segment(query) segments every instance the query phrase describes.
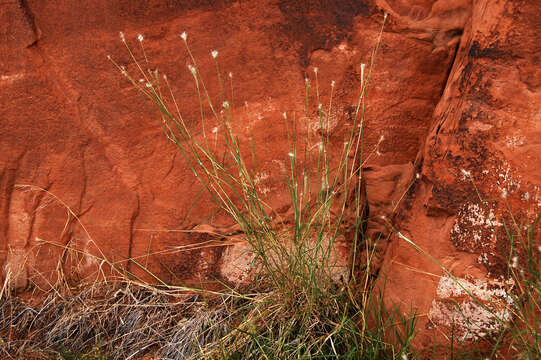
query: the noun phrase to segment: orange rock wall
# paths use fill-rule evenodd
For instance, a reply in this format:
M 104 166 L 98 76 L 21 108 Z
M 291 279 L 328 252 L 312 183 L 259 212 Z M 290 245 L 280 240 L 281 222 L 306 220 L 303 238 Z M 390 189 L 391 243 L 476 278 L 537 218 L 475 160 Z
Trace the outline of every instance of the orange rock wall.
M 395 224 L 400 233 L 393 236 L 387 251 L 382 274 L 387 278 L 385 296 L 387 304 L 398 303 L 408 313 L 413 298 L 417 312 L 427 315 L 420 318 L 420 327 L 427 330 L 418 340 L 427 346 L 441 335 L 442 326 L 454 326 L 460 339 L 477 339 L 500 325 L 492 315 L 465 295 L 467 289 L 484 301 L 495 304 L 497 314 L 505 321 L 511 317 L 503 308 L 511 299 L 505 294 L 517 288 L 509 272 L 509 263 L 518 269 L 526 263 L 526 227 L 532 225 L 541 211 L 541 179 L 539 175 L 541 126 L 538 104 L 541 98 L 541 72 L 538 65 L 541 48 L 539 41 L 541 3 L 534 1 L 474 1 L 444 92 L 434 112 L 429 134 L 416 159 L 415 166 L 419 174 L 400 209 Z M 471 320 L 476 331 L 467 330 L 466 321 L 449 299 L 455 299 Z M 516 253 L 511 254 L 511 242 L 505 228 L 512 234 L 522 233 L 524 238 L 514 237 Z M 460 287 L 441 267 L 451 272 L 465 287 Z M 534 254 L 540 250 L 539 233 L 533 245 Z M 431 255 L 433 259 L 422 255 L 423 251 Z M 415 249 L 411 241 L 423 250 Z
M 189 230 L 206 223 L 223 229 L 233 224 L 215 208 L 183 161 L 161 131 L 155 112 L 107 60 L 107 54 L 132 71 L 136 70 L 118 35 L 123 30 L 130 46 L 138 51 L 137 34 L 143 34 L 146 53 L 154 67 L 167 74 L 190 127 L 201 137 L 197 97 L 187 66 L 191 62 L 178 35 L 184 31 L 214 100 L 220 102 L 220 91 L 210 50 L 218 50 L 221 75 L 233 73 L 235 125 L 243 144 L 254 143 L 262 182 L 269 194 L 269 204 L 287 213 L 287 190 L 271 181 L 284 176 L 289 147 L 282 112 L 302 118 L 305 76 L 315 82 L 313 69 L 317 66 L 322 99 L 328 99 L 331 81 L 336 81 L 335 109 L 332 115 L 332 149 L 340 151 L 360 86 L 361 63 L 368 63 L 385 13 L 389 13 L 373 74 L 366 120 L 367 148 L 371 152 L 383 134 L 384 139 L 366 166 L 372 233 L 384 233 L 387 219 L 395 220 L 396 229 L 462 276 L 492 279 L 501 274 L 487 266 L 496 259 L 490 230 L 480 227 L 471 214 L 478 208 L 472 180 L 483 197 L 508 197 L 494 204 L 493 215 L 504 213 L 506 201 L 525 222 L 539 209 L 539 113 L 541 74 L 537 65 L 540 55 L 538 1 L 439 0 L 293 1 L 264 0 L 222 1 L 114 1 L 72 2 L 27 0 L 0 4 L 0 261 L 3 279 L 11 279 L 17 288 L 46 288 L 63 276 L 72 280 L 110 274 L 112 263 L 138 276 L 152 278 L 144 267 L 167 282 L 208 282 L 218 278 L 223 248 L 194 246 L 209 239 L 205 234 L 163 230 Z M 395 235 L 381 251 L 388 283 L 386 298 L 391 302 L 413 303 L 420 312 L 429 312 L 437 295 L 438 279 L 409 271 L 411 267 L 442 275 L 442 271 Z M 409 187 L 396 217 L 391 214 Z M 194 247 L 171 255 L 172 247 Z

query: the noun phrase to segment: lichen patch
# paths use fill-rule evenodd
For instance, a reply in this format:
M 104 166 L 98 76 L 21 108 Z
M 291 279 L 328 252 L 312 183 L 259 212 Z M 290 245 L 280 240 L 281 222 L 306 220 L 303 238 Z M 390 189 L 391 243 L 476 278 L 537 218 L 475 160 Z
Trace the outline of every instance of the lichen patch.
M 429 314 L 430 321 L 437 326 L 443 326 L 452 328 L 456 336 L 460 337 L 462 341 L 477 340 L 500 330 L 511 319 L 513 300 L 509 293 L 513 284 L 512 279 L 506 282 L 498 281 L 486 281 L 479 279 L 454 278 L 445 276 L 440 279 L 437 290 L 436 297 L 432 302 Z
M 512 279 L 506 282 L 498 281 L 486 281 L 479 279 L 453 278 L 445 276 L 440 279 L 436 293 L 436 297 L 433 301 L 429 313 L 429 319 L 434 325 L 449 327 L 455 330 L 455 336 L 459 336 L 462 341 L 477 340 L 499 330 L 511 319 L 513 300 L 509 293 L 513 285 Z
M 460 209 L 454 225 L 451 231 L 451 240 L 454 245 L 463 250 L 473 252 L 481 251 L 486 252 L 491 248 L 492 241 L 498 228 L 503 224 L 497 220 L 494 208 L 485 209 L 477 203 L 466 203 Z

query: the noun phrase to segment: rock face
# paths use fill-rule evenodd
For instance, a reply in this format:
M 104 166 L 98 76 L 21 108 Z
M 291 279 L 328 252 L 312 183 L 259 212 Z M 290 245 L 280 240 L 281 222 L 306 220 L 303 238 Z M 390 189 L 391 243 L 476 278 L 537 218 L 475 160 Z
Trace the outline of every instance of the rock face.
M 426 345 L 432 342 L 443 326 L 453 326 L 461 339 L 477 339 L 500 325 L 494 315 L 466 296 L 466 288 L 484 302 L 495 304 L 494 312 L 505 321 L 511 317 L 504 309 L 513 285 L 507 266 L 511 243 L 504 226 L 513 234 L 525 234 L 524 227 L 532 224 L 541 210 L 540 179 L 536 167 L 541 164 L 539 139 L 541 128 L 538 107 L 541 94 L 541 78 L 537 63 L 541 50 L 536 32 L 540 25 L 541 3 L 534 1 L 473 1 L 471 17 L 464 29 L 454 64 L 441 99 L 435 109 L 430 132 L 416 160 L 416 168 L 420 175 L 408 193 L 396 220 L 396 227 L 401 233 L 393 236 L 386 254 L 383 271 L 387 278 L 385 293 L 388 303 L 401 303 L 407 311 L 413 298 L 419 312 L 428 315 L 419 326 L 428 329 L 419 340 Z M 525 263 L 527 254 L 519 251 L 510 261 L 513 267 Z M 441 267 L 450 271 L 457 279 L 453 282 Z M 466 321 L 460 310 L 473 322 L 468 330 Z M 433 257 L 424 256 L 411 242 Z M 449 299 L 454 299 L 460 308 L 450 304 Z M 516 244 L 526 239 L 515 237 Z
M 257 176 L 271 206 L 285 215 L 288 211 L 288 190 L 275 182 L 287 174 L 289 143 L 282 113 L 298 118 L 299 131 L 314 131 L 314 125 L 304 114 L 304 77 L 316 85 L 315 69 L 322 103 L 329 101 L 331 80 L 336 82 L 330 123 L 331 151 L 340 152 L 359 93 L 362 63 L 369 63 L 383 20 L 383 12 L 389 13 L 382 42 L 372 73 L 365 127 L 367 200 L 371 210 L 368 228 L 370 234 L 385 234 L 392 220 L 396 229 L 471 286 L 506 286 L 496 241 L 510 208 L 519 224 L 526 224 L 541 208 L 539 171 L 541 130 L 537 105 L 540 101 L 541 72 L 536 65 L 541 54 L 539 35 L 541 5 L 536 1 L 441 0 L 291 1 L 271 0 L 227 1 L 96 1 L 86 4 L 32 0 L 0 4 L 0 101 L 1 105 L 0 168 L 0 262 L 3 266 L 2 278 L 18 289 L 47 288 L 59 282 L 123 274 L 168 282 L 206 284 L 238 276 L 230 269 L 223 270 L 223 258 L 236 253 L 221 246 L 203 246 L 217 238 L 208 231 L 194 231 L 207 224 L 225 237 L 235 225 L 210 201 L 180 155 L 163 134 L 155 112 L 107 59 L 108 54 L 131 73 L 137 71 L 117 33 L 123 31 L 138 60 L 145 61 L 136 34 L 144 34 L 145 53 L 154 68 L 167 75 L 187 122 L 196 135 L 211 140 L 221 129 L 201 128 L 198 97 L 187 66 L 191 61 L 179 36 L 184 30 L 214 103 L 221 103 L 220 87 L 210 50 L 217 50 L 221 77 L 232 72 L 232 87 L 225 90 L 235 114 L 235 126 L 242 144 L 257 153 Z M 395 233 L 379 250 L 382 272 L 387 278 L 386 299 L 408 308 L 412 301 L 419 312 L 434 314 L 426 325 L 445 325 L 452 316 L 437 300 L 457 291 L 446 288 L 443 270 Z M 427 330 L 426 343 L 435 330 Z

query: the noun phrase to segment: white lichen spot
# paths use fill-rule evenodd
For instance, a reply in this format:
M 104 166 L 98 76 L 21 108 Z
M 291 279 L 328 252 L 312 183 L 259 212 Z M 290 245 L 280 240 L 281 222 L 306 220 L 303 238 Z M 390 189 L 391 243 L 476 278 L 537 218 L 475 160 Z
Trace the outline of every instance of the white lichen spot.
M 271 192 L 271 188 L 267 186 L 263 186 L 262 182 L 270 178 L 270 173 L 266 172 L 260 172 L 255 175 L 253 179 L 253 182 L 257 187 L 258 192 L 264 195 Z
M 486 210 L 476 203 L 469 203 L 462 206 L 459 211 L 453 227 L 451 231 L 451 240 L 455 245 L 472 250 L 477 249 L 486 249 L 490 248 L 491 243 L 498 227 L 504 225 L 497 220 L 493 209 Z
M 506 282 L 494 281 L 486 281 L 479 279 L 452 278 L 444 275 L 440 280 L 436 293 L 436 297 L 433 301 L 429 313 L 430 320 L 436 325 L 441 325 L 454 328 L 455 332 L 460 336 L 462 341 L 467 340 L 477 340 L 489 334 L 499 331 L 507 322 L 511 320 L 512 308 L 514 304 L 512 297 L 508 295 L 508 290 L 514 283 L 510 280 Z
M 490 265 L 489 258 L 488 260 L 488 255 L 485 251 L 484 253 L 480 254 L 477 260 L 478 263 L 481 264 L 486 265 Z
M 524 145 L 526 139 L 524 136 L 520 136 L 516 135 L 514 136 L 506 136 L 505 141 L 505 145 L 510 148 L 513 147 L 520 146 Z
M 270 176 L 271 175 L 267 172 L 261 172 L 259 173 L 258 173 L 254 176 L 254 180 L 253 180 L 256 185 L 269 178 Z

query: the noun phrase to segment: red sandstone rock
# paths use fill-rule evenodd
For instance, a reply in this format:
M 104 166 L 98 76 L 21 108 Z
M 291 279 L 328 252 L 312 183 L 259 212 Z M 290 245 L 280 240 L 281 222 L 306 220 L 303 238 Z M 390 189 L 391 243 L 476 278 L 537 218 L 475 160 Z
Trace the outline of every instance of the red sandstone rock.
M 318 66 L 322 99 L 328 99 L 331 79 L 336 81 L 333 145 L 340 149 L 360 83 L 360 62 L 368 62 L 383 19 L 375 4 L 343 1 L 328 5 L 265 1 L 199 3 L 183 6 L 155 1 L 142 6 L 128 1 L 71 6 L 30 1 L 23 7 L 12 4 L 2 5 L 3 38 L 1 53 L 2 150 L 1 257 L 5 269 L 21 288 L 30 283 L 43 287 L 57 280 L 56 276 L 63 268 L 68 278 L 96 276 L 96 270 L 109 273 L 108 262 L 141 276 L 149 276 L 126 258 L 132 258 L 168 282 L 210 279 L 221 250 L 206 252 L 195 250 L 166 255 L 170 248 L 206 240 L 206 235 L 165 231 L 191 228 L 202 223 L 231 225 L 203 193 L 193 205 L 201 187 L 161 131 L 153 110 L 145 106 L 139 94 L 116 71 L 105 55 L 109 55 L 131 71 L 135 70 L 117 34 L 123 30 L 131 47 L 141 56 L 135 36 L 142 32 L 148 57 L 162 73 L 166 73 L 193 130 L 200 133 L 197 100 L 187 67 L 190 61 L 178 35 L 185 30 L 211 94 L 218 99 L 219 89 L 209 50 L 218 49 L 221 71 L 233 73 L 234 95 L 232 103 L 242 143 L 247 144 L 254 138 L 261 177 L 267 177 L 270 204 L 287 212 L 287 193 L 269 179 L 282 175 L 289 147 L 281 114 L 284 110 L 298 117 L 303 111 L 304 76 L 314 79 L 312 68 Z M 382 133 L 386 139 L 379 147 L 382 157 L 372 157 L 371 163 L 383 165 L 412 161 L 429 125 L 431 112 L 439 96 L 454 49 L 433 53 L 433 44 L 402 35 L 390 24 L 374 70 L 369 113 L 367 117 L 367 149 L 372 149 Z M 45 188 L 49 194 L 31 187 L 16 187 L 17 183 Z M 395 59 L 407 59 L 408 64 L 397 66 Z M 418 78 L 425 79 L 421 88 L 415 83 Z M 66 206 L 79 217 L 80 223 L 67 210 Z M 411 51 L 424 56 L 409 57 Z
M 286 175 L 289 147 L 282 112 L 297 117 L 300 133 L 315 125 L 303 118 L 304 77 L 315 83 L 313 68 L 317 67 L 321 98 L 328 102 L 331 81 L 337 82 L 330 133 L 332 152 L 341 150 L 360 87 L 361 63 L 369 63 L 385 12 L 390 14 L 372 76 L 365 127 L 366 135 L 368 202 L 372 212 L 368 232 L 382 233 L 382 215 L 391 221 L 403 192 L 410 188 L 396 215 L 396 228 L 461 278 L 474 277 L 469 283 L 496 281 L 498 263 L 491 225 L 502 222 L 506 201 L 495 202 L 488 212 L 482 212 L 471 180 L 484 198 L 507 195 L 506 200 L 520 220 L 526 223 L 539 209 L 539 124 L 537 112 L 541 74 L 535 63 L 539 53 L 539 6 L 535 0 L 524 1 L 524 8 L 507 1 L 396 0 L 312 2 L 278 1 L 229 1 L 139 2 L 123 1 L 96 1 L 84 4 L 31 1 L 0 4 L 0 101 L 1 105 L 0 168 L 0 258 L 4 279 L 9 278 L 18 290 L 34 286 L 46 288 L 58 281 L 111 275 L 111 267 L 151 280 L 155 275 L 168 283 L 207 282 L 219 278 L 223 247 L 203 248 L 196 245 L 216 237 L 192 229 L 203 224 L 225 229 L 234 224 L 210 201 L 180 155 L 164 136 L 154 111 L 106 59 L 108 54 L 131 72 L 137 71 L 117 34 L 122 30 L 139 60 L 143 60 L 135 35 L 143 33 L 146 53 L 154 67 L 167 74 L 184 115 L 197 137 L 202 138 L 198 102 L 187 66 L 191 62 L 178 35 L 184 30 L 213 100 L 220 104 L 220 89 L 210 51 L 216 48 L 222 76 L 232 71 L 234 126 L 247 154 L 252 140 L 257 154 L 259 185 L 268 195 L 268 202 L 283 215 L 289 211 L 287 189 L 274 181 Z M 396 235 L 385 255 L 384 272 L 387 277 L 386 299 L 408 308 L 411 301 L 420 313 L 432 313 L 435 325 L 443 324 L 447 315 L 437 300 L 454 291 L 442 287 L 441 269 Z M 428 330 L 419 342 L 428 345 L 436 331 Z M 213 138 L 212 127 L 206 127 L 208 140 Z
M 501 326 L 490 313 L 467 296 L 463 288 L 449 278 L 435 262 L 415 249 L 409 241 L 413 242 L 451 272 L 465 288 L 470 289 L 483 302 L 490 303 L 504 321 L 511 317 L 507 292 L 512 291 L 513 282 L 507 270 L 505 254 L 509 254 L 510 242 L 503 229 L 505 223 L 514 234 L 518 226 L 524 234 L 524 226 L 531 225 L 541 210 L 538 169 L 540 163 L 539 76 L 537 60 L 541 53 L 538 34 L 541 5 L 538 1 L 527 1 L 520 4 L 508 1 L 474 1 L 471 18 L 464 30 L 457 55 L 444 92 L 434 114 L 434 123 L 415 164 L 421 173 L 400 209 L 396 227 L 403 236 L 394 235 L 387 252 L 383 270 L 387 278 L 385 296 L 387 303 L 399 303 L 404 311 L 409 311 L 412 301 L 418 313 L 428 315 L 420 318 L 420 328 L 426 328 L 417 340 L 424 345 L 429 345 L 444 332 L 449 333 L 452 322 L 460 339 L 479 339 L 492 330 Z M 449 307 L 449 299 L 455 299 L 472 323 L 468 330 L 467 322 L 455 306 Z M 525 253 L 517 254 L 516 262 L 523 262 Z

